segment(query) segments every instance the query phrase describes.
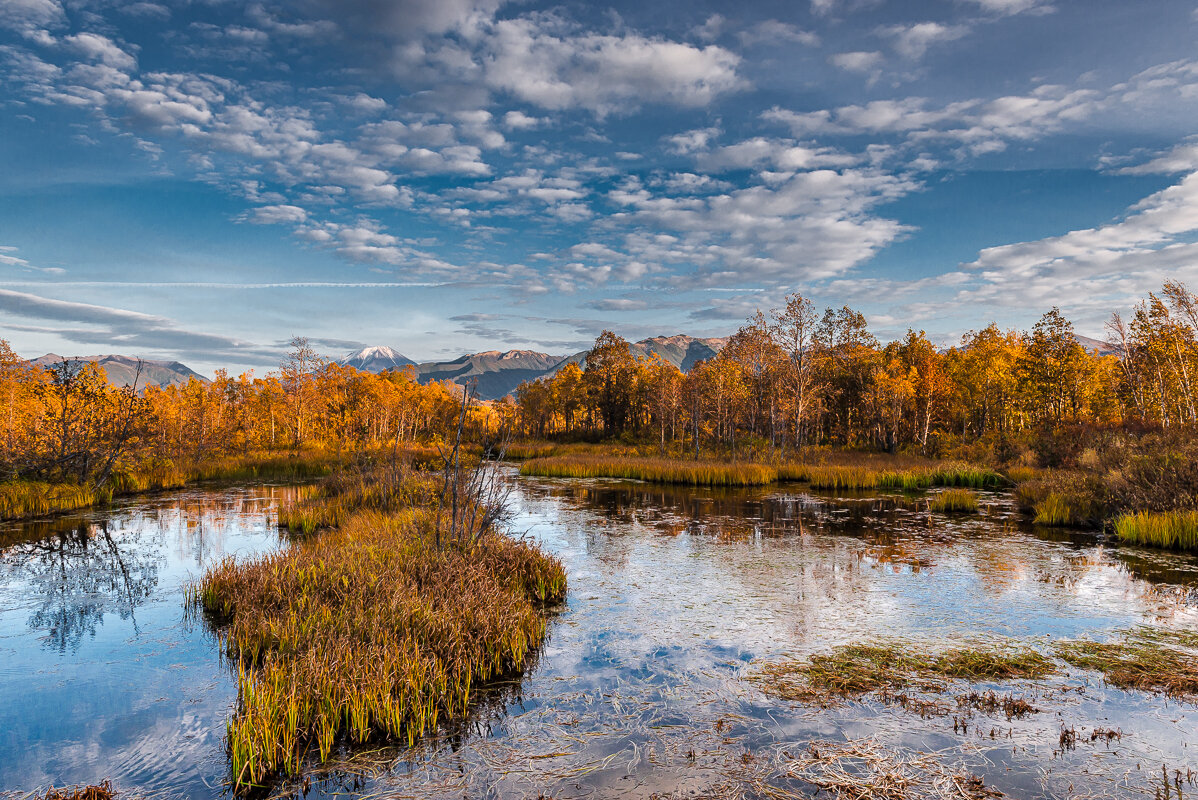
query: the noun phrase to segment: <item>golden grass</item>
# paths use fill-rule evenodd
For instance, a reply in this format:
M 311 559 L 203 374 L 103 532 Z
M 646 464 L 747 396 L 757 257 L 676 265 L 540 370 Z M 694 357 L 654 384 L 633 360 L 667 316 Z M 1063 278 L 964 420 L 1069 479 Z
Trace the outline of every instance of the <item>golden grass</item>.
M 530 460 L 521 465 L 520 474 L 546 477 L 589 478 L 603 477 L 644 480 L 650 482 L 710 486 L 753 486 L 770 484 L 777 480 L 777 471 L 768 465 L 748 463 L 732 463 L 629 457 L 618 458 L 587 456 L 552 456 Z
M 1115 519 L 1114 527 L 1117 537 L 1124 543 L 1171 549 L 1193 550 L 1198 551 L 1198 511 L 1188 510 L 1165 512 L 1147 512 L 1124 514 Z
M 324 480 L 304 493 L 293 503 L 278 509 L 278 525 L 295 533 L 309 534 L 319 529 L 337 526 L 359 510 L 371 510 L 383 512 L 397 512 L 410 507 L 429 505 L 435 500 L 437 489 L 434 478 L 430 475 L 416 476 L 410 473 L 405 462 L 376 464 L 368 462 L 351 469 L 347 468 Z
M 1085 523 L 1084 517 L 1066 495 L 1056 492 L 1050 492 L 1033 503 L 1034 515 L 1033 522 L 1036 524 L 1057 527 L 1079 526 Z
M 608 455 L 591 455 L 574 453 L 533 458 L 521 465 L 521 474 L 549 477 L 584 478 L 602 477 L 639 479 L 651 482 L 697 485 L 744 486 L 766 485 L 778 481 L 805 482 L 815 489 L 832 490 L 859 490 L 881 488 L 920 490 L 933 486 L 950 486 L 989 488 L 1004 485 L 1007 479 L 991 470 L 956 462 L 898 470 L 877 469 L 872 466 L 851 464 L 834 465 L 786 462 L 777 465 Z
M 305 480 L 329 475 L 347 459 L 332 452 L 314 450 L 295 453 L 260 452 L 231 456 L 217 456 L 192 464 L 178 465 L 168 459 L 149 459 L 139 463 L 117 465 L 105 485 L 99 488 L 77 483 L 34 481 L 17 481 L 0 484 L 0 519 L 19 519 L 77 510 L 110 502 L 113 497 L 179 488 L 195 482 L 214 480 L 230 481 L 263 479 Z M 430 462 L 439 455 L 435 448 L 409 445 L 399 452 L 410 463 Z
M 509 444 L 504 452 L 504 458 L 512 460 L 520 461 L 551 456 L 559 450 L 558 446 L 552 443 L 532 442 L 524 442 Z
M 939 651 L 928 651 L 904 644 L 881 643 L 845 645 L 835 648 L 831 653 L 814 655 L 803 661 L 783 661 L 766 664 L 750 678 L 768 694 L 784 699 L 808 703 L 827 704 L 836 698 L 857 697 L 876 691 L 899 689 L 920 681 L 955 679 L 974 681 L 1039 678 L 1056 672 L 1050 659 L 1034 650 L 1014 647 L 998 648 L 956 648 Z
M 957 512 L 976 513 L 979 506 L 978 496 L 974 491 L 966 489 L 947 489 L 934 496 L 930 503 L 930 509 L 934 511 L 949 513 Z
M 1144 627 L 1121 632 L 1121 640 L 1105 643 L 1086 640 L 1064 642 L 1057 645 L 1057 654 L 1073 666 L 1102 672 L 1108 682 L 1118 687 L 1157 691 L 1190 699 L 1198 698 L 1198 632 L 1177 631 Z
M 9 483 L 0 483 L 0 519 L 4 520 L 40 516 L 85 508 L 110 499 L 110 492 L 78 484 L 18 481 Z
M 474 689 L 483 681 L 521 668 L 530 652 L 542 642 L 546 622 L 538 606 L 563 598 L 567 582 L 562 564 L 529 545 L 498 534 L 486 535 L 471 548 L 434 546 L 435 510 L 413 507 L 395 514 L 358 510 L 337 527 L 299 542 L 288 550 L 243 564 L 228 559 L 211 569 L 193 591 L 193 600 L 228 625 L 221 630 L 229 654 L 238 664 L 239 704 L 226 730 L 233 778 L 238 789 L 259 785 L 275 774 L 296 774 L 307 757 L 327 759 L 339 738 L 359 743 L 375 739 L 415 740 L 442 720 L 459 718 L 466 713 Z

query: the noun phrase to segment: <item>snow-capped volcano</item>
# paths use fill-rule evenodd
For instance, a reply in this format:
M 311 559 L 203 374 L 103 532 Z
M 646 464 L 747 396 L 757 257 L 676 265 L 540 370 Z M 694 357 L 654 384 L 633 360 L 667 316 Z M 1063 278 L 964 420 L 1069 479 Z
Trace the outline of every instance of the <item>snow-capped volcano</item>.
M 398 369 L 416 364 L 412 360 L 389 347 L 383 346 L 371 346 L 348 354 L 337 361 L 340 365 L 353 367 L 363 371 L 378 373 L 391 369 Z

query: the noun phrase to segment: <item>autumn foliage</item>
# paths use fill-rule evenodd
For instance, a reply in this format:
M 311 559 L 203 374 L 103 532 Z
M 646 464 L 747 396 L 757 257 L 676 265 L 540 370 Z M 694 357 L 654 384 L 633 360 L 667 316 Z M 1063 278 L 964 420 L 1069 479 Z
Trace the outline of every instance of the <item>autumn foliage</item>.
M 522 385 L 516 395 L 518 427 L 529 437 L 606 437 L 630 435 L 658 440 L 661 451 L 691 449 L 735 455 L 740 447 L 784 451 L 819 445 L 940 454 L 968 454 L 970 444 L 985 443 L 985 457 L 1010 455 L 995 451 L 1048 431 L 1075 425 L 1165 427 L 1190 426 L 1198 422 L 1194 392 L 1198 374 L 1198 298 L 1172 281 L 1137 307 L 1129 323 L 1115 314 L 1108 326 L 1112 338 L 1103 355 L 1078 343 L 1071 323 L 1054 307 L 1028 331 L 1004 331 L 994 324 L 965 334 L 954 348 L 938 348 L 922 331 L 910 330 L 899 340 L 883 344 L 869 330 L 864 316 L 847 306 L 818 314 L 809 300 L 795 293 L 783 309 L 757 313 L 730 338 L 718 355 L 684 372 L 657 358 L 637 359 L 622 338 L 604 331 L 581 366 L 569 364 L 554 375 Z

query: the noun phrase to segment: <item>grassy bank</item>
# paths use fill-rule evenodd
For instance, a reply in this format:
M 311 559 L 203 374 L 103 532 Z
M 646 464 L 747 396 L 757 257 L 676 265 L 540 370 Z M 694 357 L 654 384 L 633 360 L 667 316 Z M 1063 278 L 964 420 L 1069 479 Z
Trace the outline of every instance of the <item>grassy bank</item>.
M 708 486 L 750 486 L 767 485 L 778 480 L 777 470 L 768 465 L 628 457 L 578 456 L 551 456 L 532 459 L 523 463 L 520 469 L 520 474 L 547 477 L 583 478 L 617 478 L 642 480 L 650 482 Z
M 962 463 L 951 463 L 900 469 L 878 469 L 871 466 L 794 463 L 771 464 L 715 461 L 694 461 L 678 459 L 575 454 L 532 458 L 521 464 L 521 474 L 547 477 L 636 479 L 651 482 L 711 486 L 757 486 L 783 481 L 803 482 L 816 489 L 838 490 L 891 489 L 920 490 L 935 486 L 993 488 L 1007 484 L 1003 476 L 990 470 Z
M 540 606 L 562 599 L 567 586 L 562 564 L 530 545 L 492 531 L 469 544 L 436 535 L 443 522 L 428 499 L 437 496 L 437 482 L 426 476 L 379 480 L 384 489 L 371 489 L 371 478 L 337 476 L 304 504 L 308 518 L 338 525 L 301 540 L 288 550 L 250 562 L 226 560 L 208 572 L 194 591 L 192 600 L 216 618 L 230 658 L 238 665 L 239 703 L 227 731 L 233 781 L 240 790 L 262 784 L 274 775 L 294 775 L 309 758 L 327 759 L 338 741 L 414 740 L 441 722 L 463 717 L 480 682 L 520 669 L 544 637 L 546 621 Z M 376 508 L 352 508 L 354 501 Z
M 19 480 L 0 484 L 0 520 L 19 519 L 73 511 L 107 503 L 115 497 L 180 488 L 195 483 L 207 481 L 238 481 L 262 479 L 287 480 L 304 480 L 330 475 L 348 456 L 329 451 L 307 450 L 294 453 L 262 452 L 233 456 L 219 456 L 196 463 L 179 465 L 164 459 L 116 468 L 105 486 L 96 487 L 85 484 Z M 404 451 L 407 458 L 428 458 L 436 453 L 430 448 L 410 448 Z

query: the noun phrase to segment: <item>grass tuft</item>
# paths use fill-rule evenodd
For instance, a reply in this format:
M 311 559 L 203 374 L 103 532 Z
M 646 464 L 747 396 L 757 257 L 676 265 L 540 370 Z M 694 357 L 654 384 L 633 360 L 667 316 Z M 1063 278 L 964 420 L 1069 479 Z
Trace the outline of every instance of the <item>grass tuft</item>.
M 1117 537 L 1124 543 L 1171 549 L 1198 551 L 1198 511 L 1189 510 L 1166 512 L 1147 512 L 1124 514 L 1114 520 L 1114 527 Z
M 275 774 L 295 775 L 308 758 L 328 759 L 337 741 L 402 740 L 410 743 L 442 721 L 463 717 L 480 682 L 520 669 L 544 637 L 546 621 L 539 607 L 563 598 L 567 581 L 562 564 L 528 544 L 494 533 L 469 546 L 435 546 L 435 509 L 413 507 L 395 515 L 366 509 L 339 520 L 340 526 L 300 541 L 287 550 L 242 564 L 229 559 L 210 569 L 191 597 L 220 623 L 228 654 L 238 664 L 239 702 L 226 730 L 233 781 L 240 790 L 260 786 Z
M 82 786 L 57 789 L 53 787 L 49 788 L 44 795 L 40 796 L 39 800 L 113 800 L 116 796 L 109 781 L 106 780 L 97 785 Z
M 979 507 L 978 496 L 974 491 L 966 489 L 948 489 L 939 493 L 931 500 L 930 505 L 931 510 L 939 512 L 952 513 L 957 512 L 976 513 Z

